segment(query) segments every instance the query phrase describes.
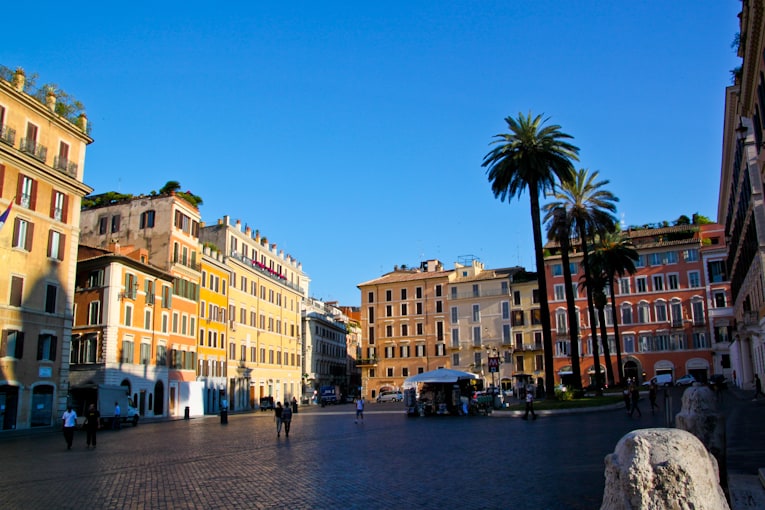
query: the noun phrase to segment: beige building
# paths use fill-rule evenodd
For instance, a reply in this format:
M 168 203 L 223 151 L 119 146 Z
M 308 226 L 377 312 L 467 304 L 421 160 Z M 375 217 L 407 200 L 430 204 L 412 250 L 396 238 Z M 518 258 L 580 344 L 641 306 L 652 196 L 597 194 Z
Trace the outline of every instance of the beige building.
M 545 379 L 544 362 L 544 354 L 537 274 L 524 271 L 520 271 L 512 275 L 511 288 L 512 301 L 511 306 L 511 335 L 512 367 L 513 373 L 512 386 L 514 390 L 523 388 L 530 384 L 539 385 Z M 503 379 L 503 390 L 508 389 L 507 382 Z
M 166 194 L 132 197 L 115 202 L 103 199 L 104 195 L 91 197 L 96 204 L 83 210 L 80 223 L 82 243 L 95 247 L 106 248 L 113 244 L 146 250 L 147 258 L 141 261 L 171 274 L 173 278 L 172 292 L 163 297 L 163 303 L 172 304 L 159 311 L 159 330 L 168 334 L 167 356 L 168 378 L 168 390 L 162 397 L 168 400 L 162 407 L 171 416 L 182 416 L 187 406 L 192 408 L 192 413 L 201 414 L 201 391 L 196 381 L 199 289 L 201 275 L 199 234 L 200 216 L 197 206 L 171 191 Z M 126 281 L 124 292 L 131 293 L 135 282 Z
M 375 399 L 381 391 L 400 389 L 405 379 L 411 375 L 449 366 L 446 340 L 448 321 L 446 305 L 449 270 L 444 270 L 440 261 L 428 260 L 415 269 L 399 268 L 378 278 L 357 285 L 361 292 L 361 327 L 362 331 L 361 354 L 358 365 L 361 369 L 362 396 L 368 399 Z
M 303 375 L 304 379 L 303 396 L 304 400 L 311 398 L 315 390 L 319 391 L 322 386 L 337 386 L 340 392 L 336 397 L 352 394 L 349 386 L 348 361 L 348 331 L 347 327 L 348 319 L 340 309 L 332 304 L 309 298 L 302 302 L 303 362 Z
M 513 274 L 522 271 L 521 268 L 487 269 L 477 258 L 468 257 L 455 264 L 454 271 L 448 275 L 448 291 L 449 335 L 448 348 L 451 358 L 450 367 L 456 369 L 477 374 L 484 382 L 484 387 L 497 386 L 511 387 L 512 378 L 512 359 L 511 354 L 513 335 L 511 320 L 511 296 L 510 291 Z
M 286 255 L 258 232 L 243 226 L 238 220 L 232 225 L 226 215 L 215 224 L 201 228 L 201 241 L 225 253 L 225 263 L 230 272 L 228 303 L 229 331 L 227 342 L 227 364 L 229 405 L 233 410 L 257 406 L 264 397 L 272 397 L 274 401 L 286 401 L 300 397 L 302 377 L 301 302 L 307 295 L 310 279 L 302 272 L 302 265 L 290 255 Z
M 24 72 L 16 71 L 11 84 L 0 77 L 0 214 L 8 212 L 0 233 L 0 266 L 4 267 L 0 281 L 0 403 L 0 428 L 4 430 L 48 426 L 57 423 L 65 407 L 68 387 L 69 359 L 81 198 L 92 190 L 83 181 L 86 146 L 93 141 L 86 133 L 86 118 L 80 115 L 77 125 L 56 112 L 56 96 L 48 94 L 45 105 L 26 92 Z

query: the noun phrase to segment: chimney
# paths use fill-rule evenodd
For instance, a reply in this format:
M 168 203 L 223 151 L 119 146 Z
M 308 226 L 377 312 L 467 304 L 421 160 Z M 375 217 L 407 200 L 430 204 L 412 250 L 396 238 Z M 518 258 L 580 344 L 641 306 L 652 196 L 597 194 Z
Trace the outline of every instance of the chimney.
M 23 92 L 25 84 L 25 73 L 23 69 L 19 67 L 15 71 L 13 77 L 13 84 L 18 92 Z
M 242 228 L 241 220 L 237 219 L 235 225 L 237 229 L 241 232 Z

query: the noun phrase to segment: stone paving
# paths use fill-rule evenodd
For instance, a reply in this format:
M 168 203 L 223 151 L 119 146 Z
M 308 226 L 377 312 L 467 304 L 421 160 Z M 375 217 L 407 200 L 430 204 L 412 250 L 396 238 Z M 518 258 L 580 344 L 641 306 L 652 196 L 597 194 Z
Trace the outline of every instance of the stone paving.
M 651 414 L 646 400 L 641 401 L 642 418 L 627 418 L 622 408 L 585 413 L 540 416 L 536 421 L 523 421 L 509 412 L 496 412 L 490 417 L 454 417 L 406 418 L 399 404 L 368 404 L 365 424 L 355 424 L 352 405 L 304 409 L 294 416 L 291 438 L 277 438 L 271 412 L 230 415 L 226 426 L 216 417 L 150 423 L 99 433 L 97 450 L 86 449 L 84 432 L 78 432 L 73 449 L 69 452 L 59 431 L 18 432 L 0 435 L 0 509 L 136 508 L 167 509 L 205 508 L 306 509 L 362 508 L 481 509 L 508 508 L 553 509 L 592 509 L 600 507 L 604 483 L 604 458 L 624 434 L 636 428 L 665 426 L 663 413 Z M 730 399 L 737 417 L 748 415 L 747 407 L 765 405 L 748 399 Z M 732 440 L 731 469 L 743 448 Z

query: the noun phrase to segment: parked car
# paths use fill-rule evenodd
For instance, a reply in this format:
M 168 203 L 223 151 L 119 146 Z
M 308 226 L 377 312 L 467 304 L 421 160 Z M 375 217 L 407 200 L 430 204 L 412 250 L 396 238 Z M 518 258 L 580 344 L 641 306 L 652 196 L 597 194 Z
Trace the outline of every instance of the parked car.
M 675 383 L 678 386 L 688 386 L 692 385 L 696 381 L 695 377 L 690 374 L 686 374 L 686 375 L 679 378 Z
M 377 403 L 388 402 L 399 402 L 403 401 L 403 393 L 399 391 L 393 392 L 384 392 L 380 394 L 377 398 Z
M 709 379 L 709 385 L 714 388 L 715 386 L 719 389 L 727 389 L 727 380 L 723 374 L 713 374 Z
M 659 386 L 672 386 L 673 382 L 672 375 L 670 374 L 657 374 L 657 375 L 646 381 L 641 385 L 648 386 L 653 380 Z

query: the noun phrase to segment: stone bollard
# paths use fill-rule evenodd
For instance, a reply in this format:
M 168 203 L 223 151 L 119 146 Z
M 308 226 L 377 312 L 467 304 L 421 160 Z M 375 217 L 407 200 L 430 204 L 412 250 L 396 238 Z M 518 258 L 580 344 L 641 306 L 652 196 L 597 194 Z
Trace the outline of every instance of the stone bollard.
M 641 509 L 666 510 L 730 510 L 722 489 L 718 482 L 717 461 L 695 436 L 682 430 L 665 428 L 635 430 L 625 435 L 617 444 L 614 451 L 605 457 L 605 488 L 601 510 L 636 510 Z
M 686 389 L 682 397 L 681 411 L 675 416 L 675 424 L 676 428 L 687 431 L 697 437 L 707 449 L 717 460 L 721 484 L 727 488 L 727 476 L 725 418 L 718 410 L 716 395 L 709 387 L 694 384 Z

